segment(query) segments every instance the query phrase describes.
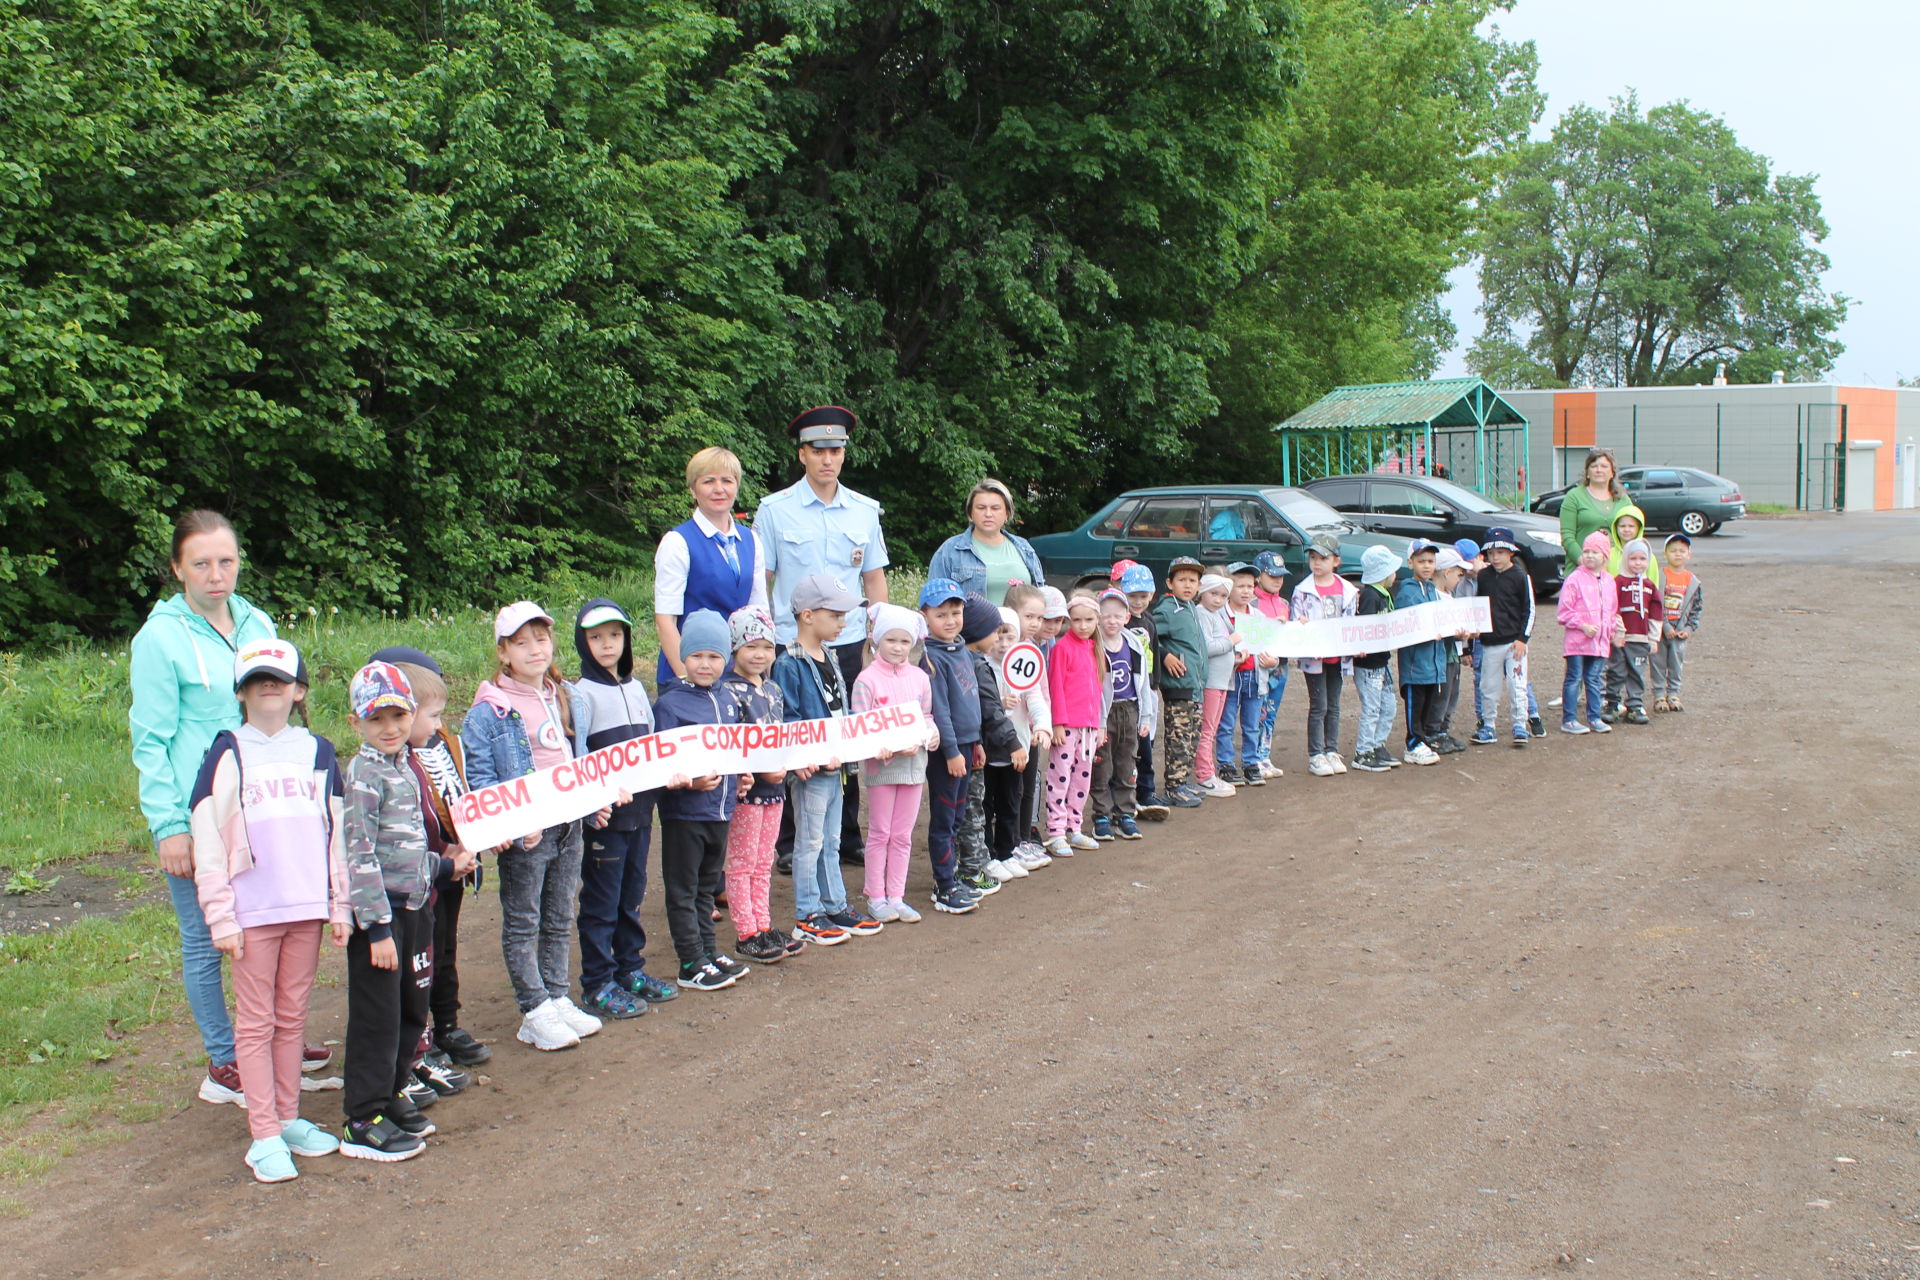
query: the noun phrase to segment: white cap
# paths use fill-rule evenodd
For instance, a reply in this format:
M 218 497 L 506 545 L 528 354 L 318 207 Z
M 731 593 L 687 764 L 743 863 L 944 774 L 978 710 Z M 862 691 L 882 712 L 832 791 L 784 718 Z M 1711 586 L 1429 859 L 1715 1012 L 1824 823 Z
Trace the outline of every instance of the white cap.
M 540 621 L 551 627 L 555 620 L 537 604 L 530 601 L 520 601 L 502 608 L 496 616 L 494 629 L 497 641 L 507 639 L 516 633 L 529 622 Z
M 1457 550 L 1450 546 L 1444 546 L 1439 549 L 1436 558 L 1436 572 L 1443 571 L 1451 568 L 1462 569 L 1466 567 L 1466 561 Z
M 253 674 L 268 674 L 290 683 L 307 683 L 304 661 L 291 643 L 283 639 L 269 638 L 251 642 L 241 647 L 235 658 L 234 687 L 237 691 Z

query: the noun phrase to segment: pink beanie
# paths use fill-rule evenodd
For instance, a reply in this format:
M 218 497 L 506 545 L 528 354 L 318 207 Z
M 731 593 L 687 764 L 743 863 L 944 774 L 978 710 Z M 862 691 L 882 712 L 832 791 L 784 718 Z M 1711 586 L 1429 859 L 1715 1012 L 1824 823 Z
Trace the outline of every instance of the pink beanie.
M 1588 535 L 1582 544 L 1583 550 L 1597 551 L 1603 554 L 1610 553 L 1612 545 L 1610 540 L 1604 532 L 1595 532 Z

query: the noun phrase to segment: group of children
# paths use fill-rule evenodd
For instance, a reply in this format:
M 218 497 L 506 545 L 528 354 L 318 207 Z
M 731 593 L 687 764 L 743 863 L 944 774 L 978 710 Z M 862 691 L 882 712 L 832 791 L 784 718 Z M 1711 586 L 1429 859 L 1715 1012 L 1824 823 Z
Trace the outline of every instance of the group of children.
M 459 1025 L 457 918 L 487 859 L 499 888 L 503 961 L 522 1017 L 516 1039 L 538 1050 L 558 1051 L 687 990 L 723 990 L 762 965 L 922 919 L 905 892 L 916 823 L 926 805 L 934 911 L 966 915 L 1009 882 L 1113 839 L 1141 839 L 1139 824 L 1280 777 L 1270 746 L 1289 667 L 1242 635 L 1256 616 L 1275 622 L 1378 614 L 1455 595 L 1488 596 L 1493 628 L 1380 653 L 1297 660 L 1308 689 L 1307 768 L 1318 777 L 1347 772 L 1338 728 L 1341 683 L 1351 673 L 1362 703 L 1352 768 L 1380 772 L 1402 763 L 1386 745 L 1401 706 L 1409 761 L 1425 765 L 1465 746 L 1449 732 L 1465 669 L 1474 670 L 1475 742 L 1492 742 L 1503 691 L 1512 700 L 1515 745 L 1540 732 L 1525 676 L 1534 597 L 1511 533 L 1491 530 L 1485 547 L 1414 543 L 1407 565 L 1383 547 L 1365 553 L 1358 587 L 1341 576 L 1338 540 L 1314 538 L 1307 575 L 1288 595 L 1277 552 L 1215 572 L 1188 558 L 1174 560 L 1161 597 L 1150 569 L 1122 561 L 1106 587 L 1073 593 L 1014 582 L 999 607 L 943 578 L 926 582 L 915 609 L 860 603 L 830 576 L 807 577 L 791 593 L 798 634 L 783 652 L 765 611 L 692 612 L 679 628 L 684 675 L 650 695 L 636 676 L 631 619 L 610 599 L 589 600 L 573 624 L 579 675 L 568 682 L 555 657 L 554 619 L 531 601 L 506 606 L 494 619 L 496 673 L 481 684 L 456 736 L 442 726 L 449 692 L 437 662 L 414 648 L 380 650 L 351 678 L 351 724 L 361 743 L 345 762 L 303 726 L 307 671 L 293 644 L 275 638 L 242 647 L 233 677 L 245 723 L 214 740 L 193 793 L 196 879 L 212 938 L 233 959 L 239 1070 L 252 1134 L 246 1162 L 265 1183 L 296 1177 L 293 1158 L 331 1153 L 390 1162 L 419 1154 L 435 1126 L 422 1112 L 492 1052 Z M 664 787 L 485 851 L 465 847 L 452 817 L 457 796 L 629 739 L 685 725 L 817 721 L 913 702 L 931 726 L 922 745 L 847 765 L 832 758 L 787 774 L 672 776 Z M 1564 732 L 1604 731 L 1618 717 L 1640 724 L 1649 671 L 1658 709 L 1680 710 L 1681 664 L 1701 606 L 1683 535 L 1666 542 L 1664 576 L 1647 577 L 1651 551 L 1625 516 L 1611 539 L 1596 534 L 1560 596 L 1567 657 Z M 347 953 L 344 1126 L 337 1137 L 298 1117 L 306 1007 L 326 930 Z M 849 899 L 837 847 L 845 767 L 864 774 L 869 826 L 861 906 Z M 665 914 L 677 963 L 669 981 L 647 972 L 641 914 L 657 812 Z M 770 893 L 783 806 L 795 805 L 792 930 L 776 927 Z M 849 688 L 831 648 L 852 611 L 866 609 L 867 662 Z M 723 907 L 740 959 L 718 946 Z M 582 1004 L 571 998 L 576 933 Z M 1587 690 L 1587 723 L 1576 716 L 1577 690 Z

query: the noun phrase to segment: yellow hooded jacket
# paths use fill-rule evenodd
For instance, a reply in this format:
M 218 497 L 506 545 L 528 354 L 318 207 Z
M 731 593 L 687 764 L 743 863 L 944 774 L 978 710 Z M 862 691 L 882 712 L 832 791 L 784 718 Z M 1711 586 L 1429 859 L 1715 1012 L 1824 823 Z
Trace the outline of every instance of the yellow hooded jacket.
M 1617 575 L 1624 571 L 1624 544 L 1618 536 L 1617 526 L 1620 519 L 1630 516 L 1640 523 L 1640 530 L 1635 537 L 1646 538 L 1646 520 L 1643 510 L 1630 504 L 1616 512 L 1607 530 L 1611 548 L 1606 565 L 1608 574 Z M 1646 576 L 1658 587 L 1663 587 L 1660 557 L 1653 553 L 1652 544 L 1649 540 L 1649 562 Z

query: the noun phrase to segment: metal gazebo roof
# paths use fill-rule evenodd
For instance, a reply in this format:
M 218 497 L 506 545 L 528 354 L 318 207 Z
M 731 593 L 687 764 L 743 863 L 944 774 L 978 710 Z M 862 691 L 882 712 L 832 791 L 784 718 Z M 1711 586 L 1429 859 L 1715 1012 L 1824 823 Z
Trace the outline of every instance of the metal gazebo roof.
M 1341 386 L 1273 428 L 1280 433 L 1284 484 L 1301 483 L 1318 475 L 1383 468 L 1433 474 L 1442 447 L 1451 467 L 1459 467 L 1459 449 L 1471 448 L 1472 486 L 1490 496 L 1510 478 L 1520 497 L 1526 496 L 1525 461 L 1528 456 L 1529 421 L 1480 378 L 1451 379 Z M 1404 457 L 1392 442 L 1410 432 L 1416 440 Z M 1384 463 L 1377 452 L 1383 444 L 1388 450 Z M 1518 449 L 1510 446 L 1517 433 Z
M 1528 420 L 1477 377 L 1428 381 L 1341 386 L 1276 426 L 1281 431 L 1401 428 L 1449 429 L 1527 424 Z

